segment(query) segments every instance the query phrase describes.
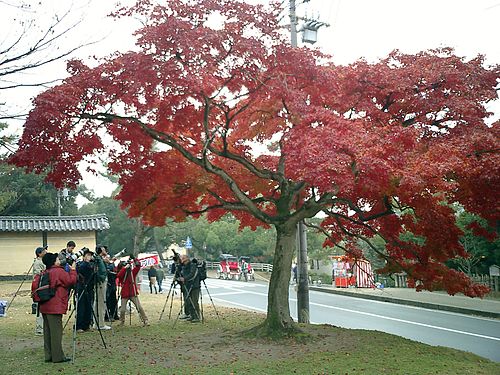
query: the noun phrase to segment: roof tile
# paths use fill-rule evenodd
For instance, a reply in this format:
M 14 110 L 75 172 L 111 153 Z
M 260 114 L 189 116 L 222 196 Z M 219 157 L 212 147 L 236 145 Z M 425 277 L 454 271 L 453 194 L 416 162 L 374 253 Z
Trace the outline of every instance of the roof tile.
M 0 232 L 30 232 L 45 231 L 56 232 L 104 230 L 109 229 L 109 223 L 105 214 L 97 214 L 95 215 L 67 216 L 0 216 Z

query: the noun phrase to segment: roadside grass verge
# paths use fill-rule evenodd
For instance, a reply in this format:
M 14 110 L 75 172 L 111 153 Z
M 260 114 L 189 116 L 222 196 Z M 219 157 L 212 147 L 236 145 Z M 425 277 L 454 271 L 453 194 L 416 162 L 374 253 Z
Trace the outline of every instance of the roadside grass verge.
M 99 333 L 95 331 L 77 335 L 75 340 L 76 354 L 74 364 L 45 364 L 43 358 L 43 337 L 34 336 L 34 316 L 30 314 L 31 302 L 27 288 L 23 288 L 10 308 L 6 317 L 0 319 L 0 355 L 1 373 L 6 374 L 233 374 L 374 374 L 454 374 L 495 375 L 500 373 L 500 365 L 475 355 L 452 349 L 430 346 L 388 334 L 372 331 L 344 329 L 326 325 L 299 325 L 311 337 L 306 342 L 291 340 L 274 341 L 247 337 L 242 333 L 262 322 L 263 314 L 221 307 L 217 307 L 218 319 L 211 304 L 204 304 L 206 321 L 203 325 L 174 320 L 180 309 L 178 297 L 174 299 L 169 320 L 170 301 L 160 322 L 159 317 L 165 303 L 166 295 L 141 294 L 140 298 L 152 325 L 148 327 L 141 327 L 137 314 L 133 313 L 130 326 L 128 315 L 125 327 L 113 326 L 113 330 L 102 332 L 108 349 L 103 347 Z M 0 282 L 0 299 L 9 301 L 20 283 Z M 71 357 L 73 345 L 72 317 L 64 335 L 63 343 L 66 355 Z

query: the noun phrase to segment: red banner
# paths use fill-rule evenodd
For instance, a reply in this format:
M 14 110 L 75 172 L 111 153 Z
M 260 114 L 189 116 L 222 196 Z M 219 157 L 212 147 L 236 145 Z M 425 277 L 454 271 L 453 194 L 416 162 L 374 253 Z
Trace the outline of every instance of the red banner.
M 154 255 L 152 256 L 151 256 L 139 259 L 139 260 L 141 263 L 141 267 L 144 268 L 149 267 L 153 265 L 158 265 L 159 263 L 159 257 L 158 255 Z

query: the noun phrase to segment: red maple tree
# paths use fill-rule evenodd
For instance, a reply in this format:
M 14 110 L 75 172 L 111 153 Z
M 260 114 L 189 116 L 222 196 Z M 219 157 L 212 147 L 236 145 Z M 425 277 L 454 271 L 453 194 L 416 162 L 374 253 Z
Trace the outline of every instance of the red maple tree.
M 294 328 L 290 317 L 288 287 L 298 221 L 321 214 L 325 216 L 321 228 L 329 237 L 328 244 L 340 244 L 357 257 L 356 241 L 368 242 L 376 234 L 385 240 L 386 272 L 405 270 L 417 287 L 432 290 L 443 287 L 450 293 L 462 292 L 470 296 L 482 296 L 488 289 L 471 282 L 464 274 L 447 268 L 443 262 L 457 256 L 466 256 L 450 203 L 458 203 L 493 222 L 498 219 L 499 157 L 498 122 L 487 127 L 484 103 L 498 98 L 495 90 L 500 74 L 499 67 L 486 67 L 481 56 L 469 61 L 454 55 L 453 50 L 441 49 L 408 55 L 395 51 L 379 63 L 356 62 L 346 67 L 333 64 L 328 56 L 306 49 L 291 48 L 277 22 L 278 6 L 267 8 L 232 0 L 170 0 L 164 7 L 140 0 L 134 7 L 118 10 L 115 17 L 138 15 L 148 21 L 138 32 L 137 51 L 113 55 L 93 69 L 76 60 L 67 64 L 71 76 L 61 84 L 37 96 L 12 163 L 32 171 L 49 170 L 48 179 L 58 185 L 72 186 L 80 177 L 76 164 L 87 157 L 106 152 L 109 171 L 119 176 L 119 198 L 131 216 L 140 217 L 149 225 L 164 225 L 166 217 L 181 219 L 206 213 L 213 222 L 229 211 L 245 226 L 274 226 L 277 236 L 268 300 L 268 314 L 262 329 L 287 331 Z

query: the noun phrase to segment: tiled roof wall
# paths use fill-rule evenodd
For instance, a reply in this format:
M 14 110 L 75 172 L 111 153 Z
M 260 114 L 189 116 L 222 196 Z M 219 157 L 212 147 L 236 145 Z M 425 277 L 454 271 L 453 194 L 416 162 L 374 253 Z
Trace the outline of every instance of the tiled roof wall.
M 0 216 L 0 232 L 25 231 L 48 231 L 55 232 L 78 231 L 104 230 L 109 228 L 109 224 L 106 215 L 100 215 L 70 216 L 34 216 L 30 217 L 12 216 Z

